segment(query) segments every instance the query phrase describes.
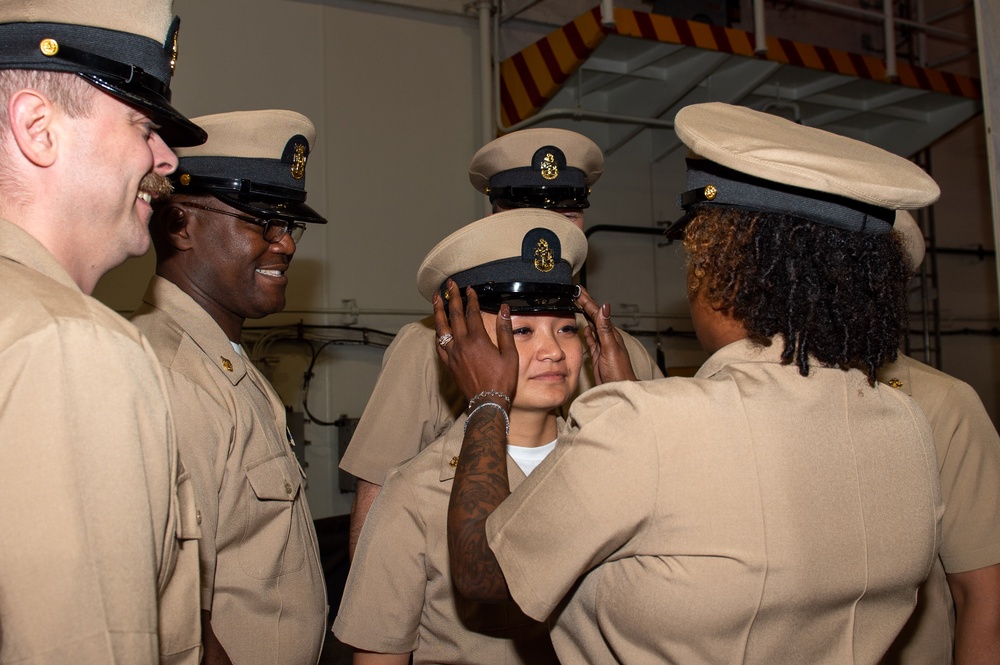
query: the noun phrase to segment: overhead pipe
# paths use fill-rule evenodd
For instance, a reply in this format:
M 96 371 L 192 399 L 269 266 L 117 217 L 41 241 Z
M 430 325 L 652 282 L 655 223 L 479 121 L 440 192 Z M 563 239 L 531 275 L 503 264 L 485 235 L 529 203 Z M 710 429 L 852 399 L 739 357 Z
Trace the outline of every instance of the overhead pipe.
M 886 72 L 886 77 L 889 81 L 898 78 L 897 65 L 897 53 L 895 31 L 893 0 L 883 0 L 883 4 L 884 16 L 883 20 L 885 52 Z
M 481 139 L 482 145 L 493 139 L 492 98 L 492 61 L 493 53 L 491 45 L 491 18 L 493 7 L 493 0 L 477 0 L 475 7 L 477 12 L 479 32 L 479 40 L 481 108 L 481 128 L 482 134 Z
M 511 12 L 511 13 L 501 17 L 500 22 L 507 22 L 515 18 L 522 13 L 541 3 L 544 0 L 532 0 Z
M 493 0 L 477 0 L 476 9 L 478 17 L 480 56 L 481 129 L 481 145 L 485 145 L 494 138 L 495 129 L 495 122 L 493 118 L 493 93 L 494 89 L 493 72 L 494 68 L 493 64 L 494 54 L 492 32 Z M 488 215 L 493 211 L 487 197 L 483 203 L 484 215 Z
M 796 0 L 797 6 L 807 7 L 808 6 L 826 9 L 836 13 L 847 14 L 866 18 L 874 22 L 882 22 L 886 16 L 882 13 L 826 0 Z M 917 29 L 931 35 L 952 41 L 965 42 L 975 42 L 975 36 L 960 32 L 941 28 L 914 20 L 902 18 L 895 18 L 894 23 Z
M 764 0 L 753 0 L 753 13 L 755 41 L 755 45 L 754 50 L 755 54 L 761 55 L 767 53 L 766 36 L 765 15 Z
M 607 28 L 614 28 L 616 24 L 614 13 L 614 0 L 601 0 L 600 6 L 601 8 L 601 25 Z
M 584 110 L 579 108 L 556 108 L 540 112 L 529 118 L 508 127 L 497 125 L 503 132 L 511 132 L 535 125 L 546 120 L 552 119 L 567 118 L 578 121 L 589 120 L 603 122 L 618 122 L 626 124 L 636 124 L 654 128 L 673 129 L 674 125 L 673 121 L 662 120 L 643 117 Z

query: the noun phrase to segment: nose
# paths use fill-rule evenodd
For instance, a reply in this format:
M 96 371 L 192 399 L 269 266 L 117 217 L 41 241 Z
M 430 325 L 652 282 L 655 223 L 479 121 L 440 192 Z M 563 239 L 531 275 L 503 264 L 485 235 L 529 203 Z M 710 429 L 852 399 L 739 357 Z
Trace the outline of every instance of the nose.
M 296 250 L 296 245 L 291 236 L 290 229 L 276 242 L 270 243 L 269 250 L 276 253 L 287 255 L 291 259 Z
M 154 132 L 150 137 L 151 146 L 154 160 L 154 171 L 161 175 L 166 176 L 174 172 L 178 165 L 178 159 L 174 152 L 168 147 L 158 133 Z
M 540 341 L 537 353 L 537 357 L 541 360 L 552 361 L 556 362 L 564 359 L 566 354 L 558 338 L 550 332 L 546 332 Z

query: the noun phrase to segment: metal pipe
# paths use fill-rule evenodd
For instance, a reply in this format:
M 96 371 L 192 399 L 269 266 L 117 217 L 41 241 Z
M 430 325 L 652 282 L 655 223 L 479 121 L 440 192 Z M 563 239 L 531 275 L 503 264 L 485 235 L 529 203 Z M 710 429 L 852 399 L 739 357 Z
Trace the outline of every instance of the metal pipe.
M 978 52 L 978 48 L 971 48 L 936 60 L 922 65 L 923 66 L 931 68 L 935 68 L 976 55 Z
M 927 67 L 927 35 L 923 32 L 917 33 L 917 51 L 915 64 L 921 67 Z M 926 13 L 924 0 L 916 0 L 917 9 L 916 12 L 916 19 L 922 23 L 926 23 Z
M 754 51 L 757 55 L 767 53 L 765 19 L 764 0 L 753 0 L 755 46 Z
M 501 6 L 497 5 L 497 11 L 492 14 L 491 23 L 491 82 L 492 95 L 491 106 L 493 111 L 491 128 L 487 135 L 491 138 L 496 135 L 497 130 L 502 130 L 501 121 L 502 116 L 500 86 L 500 29 L 501 19 L 500 14 Z M 483 197 L 483 212 L 484 216 L 492 215 L 492 205 L 488 197 Z
M 614 0 L 601 0 L 600 6 L 601 8 L 601 24 L 606 27 L 612 28 L 616 26 L 616 23 L 614 13 Z
M 862 17 L 874 22 L 880 22 L 884 21 L 884 15 L 879 12 L 857 8 L 826 0 L 797 0 L 797 6 L 811 6 L 826 9 L 836 13 L 844 13 Z M 944 29 L 909 19 L 899 18 L 895 22 L 900 25 L 912 27 L 938 37 L 955 41 L 966 42 L 975 41 L 975 36 L 951 30 Z
M 883 0 L 883 4 L 884 16 L 883 20 L 886 70 L 886 77 L 889 81 L 898 77 L 897 67 L 897 60 L 895 30 L 893 0 Z
M 619 122 L 627 124 L 637 124 L 652 127 L 667 129 L 673 129 L 674 125 L 673 121 L 660 120 L 635 116 L 630 116 L 578 109 L 549 109 L 508 127 L 498 125 L 503 132 L 511 132 L 535 125 L 548 119 L 563 118 L 569 118 L 575 120 L 591 120 L 607 122 Z
M 478 16 L 479 36 L 481 111 L 481 143 L 485 144 L 493 138 L 492 134 L 494 125 L 492 115 L 493 111 L 492 98 L 492 69 L 491 27 L 490 22 L 493 6 L 492 0 L 477 0 L 476 7 Z
M 508 15 L 500 17 L 500 22 L 503 23 L 513 19 L 522 13 L 534 7 L 544 0 L 531 0 Z
M 950 18 L 975 7 L 973 2 L 966 2 L 944 11 L 926 20 L 926 23 L 932 24 Z

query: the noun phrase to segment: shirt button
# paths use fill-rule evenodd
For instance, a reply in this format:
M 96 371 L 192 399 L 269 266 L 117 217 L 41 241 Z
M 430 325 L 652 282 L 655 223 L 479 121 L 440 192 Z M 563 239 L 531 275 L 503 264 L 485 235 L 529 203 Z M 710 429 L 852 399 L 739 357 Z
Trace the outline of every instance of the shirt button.
M 196 521 L 199 526 L 202 522 L 202 515 L 200 510 L 196 510 Z
M 286 481 L 284 486 L 285 488 L 286 494 L 291 494 L 293 489 L 290 483 Z

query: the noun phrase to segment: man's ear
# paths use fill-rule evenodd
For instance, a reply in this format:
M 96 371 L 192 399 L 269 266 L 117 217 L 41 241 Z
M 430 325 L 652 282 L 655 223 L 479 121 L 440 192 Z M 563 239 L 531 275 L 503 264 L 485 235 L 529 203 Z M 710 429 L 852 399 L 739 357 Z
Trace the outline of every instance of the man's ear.
M 43 93 L 30 89 L 23 89 L 13 93 L 8 102 L 8 113 L 12 135 L 20 151 L 26 159 L 35 165 L 44 168 L 51 166 L 56 160 L 59 145 L 55 119 L 56 108 L 53 102 Z
M 162 233 L 170 247 L 177 251 L 186 251 L 192 248 L 193 243 L 191 223 L 193 219 L 183 208 L 175 204 L 168 204 L 156 213 L 158 217 L 157 223 L 161 226 Z

